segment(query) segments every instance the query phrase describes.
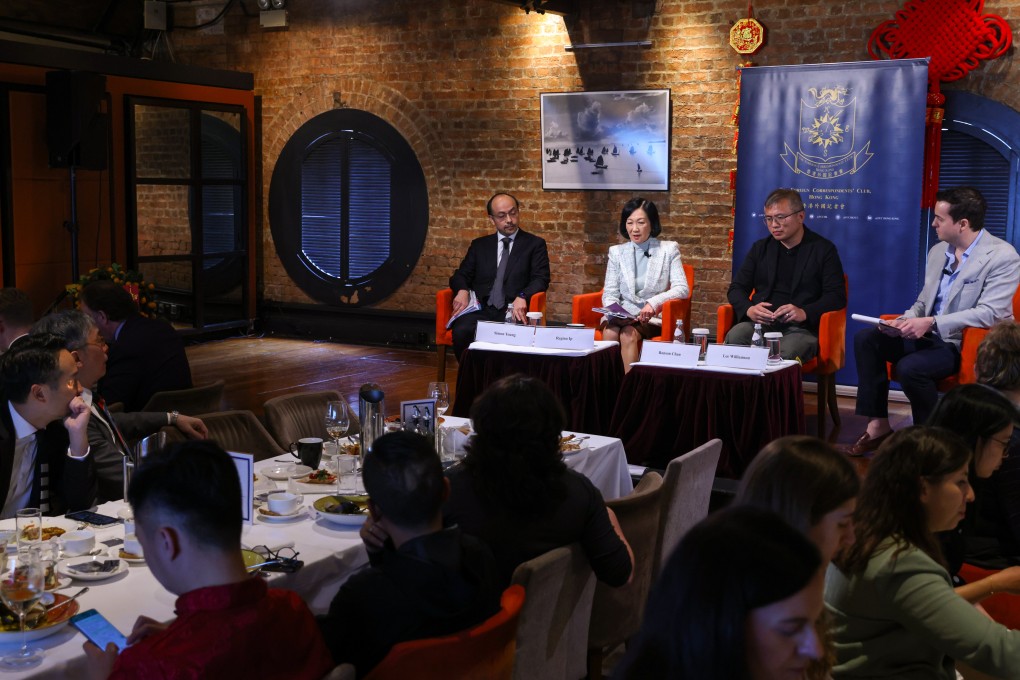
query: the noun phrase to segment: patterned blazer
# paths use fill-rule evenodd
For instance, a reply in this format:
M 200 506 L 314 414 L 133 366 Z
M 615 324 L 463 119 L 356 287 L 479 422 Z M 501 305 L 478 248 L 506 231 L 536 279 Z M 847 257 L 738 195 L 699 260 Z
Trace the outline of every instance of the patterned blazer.
M 689 289 L 681 260 L 678 243 L 649 238 L 649 256 L 645 280 L 635 289 L 634 245 L 630 242 L 610 247 L 602 300 L 604 307 L 616 302 L 635 315 L 648 303 L 656 310 L 656 316 L 650 319 L 650 323 L 661 325 L 661 310 L 668 300 L 689 297 Z

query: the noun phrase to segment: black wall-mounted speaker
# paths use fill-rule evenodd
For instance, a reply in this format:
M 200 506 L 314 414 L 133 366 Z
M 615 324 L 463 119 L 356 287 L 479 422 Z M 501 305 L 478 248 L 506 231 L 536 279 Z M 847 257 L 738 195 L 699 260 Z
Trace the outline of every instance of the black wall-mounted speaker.
M 105 171 L 107 164 L 109 118 L 102 111 L 102 104 L 105 92 L 105 77 L 99 74 L 74 71 L 51 71 L 46 74 L 47 142 L 50 167 L 67 167 L 71 166 Z

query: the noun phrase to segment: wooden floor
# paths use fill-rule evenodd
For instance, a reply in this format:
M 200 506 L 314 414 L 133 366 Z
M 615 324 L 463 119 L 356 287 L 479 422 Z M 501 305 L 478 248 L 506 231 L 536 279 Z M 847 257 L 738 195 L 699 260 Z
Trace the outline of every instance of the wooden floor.
M 188 347 L 187 351 L 195 384 L 203 384 L 222 377 L 226 380 L 225 409 L 249 409 L 261 418 L 263 403 L 273 397 L 292 392 L 336 388 L 356 409 L 360 385 L 370 382 L 377 382 L 385 391 L 388 413 L 396 413 L 400 401 L 424 396 L 429 382 L 436 379 L 437 355 L 433 352 L 359 346 L 272 337 L 256 338 L 245 337 L 214 341 Z M 830 420 L 825 437 L 838 445 L 852 443 L 864 429 L 865 419 L 853 414 L 854 400 L 850 397 L 839 397 L 842 427 L 834 431 Z M 910 423 L 909 405 L 894 402 L 890 407 L 892 425 L 895 429 Z M 814 393 L 804 393 L 808 434 L 817 434 L 815 423 L 816 401 Z M 447 363 L 447 377 L 452 401 L 455 395 L 457 368 L 451 351 Z

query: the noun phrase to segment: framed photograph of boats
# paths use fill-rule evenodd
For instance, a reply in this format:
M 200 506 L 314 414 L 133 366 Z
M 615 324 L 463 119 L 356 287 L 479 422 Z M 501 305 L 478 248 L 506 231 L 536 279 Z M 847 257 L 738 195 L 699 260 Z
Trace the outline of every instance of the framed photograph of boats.
M 595 92 L 541 93 L 542 159 L 543 188 L 547 190 L 620 190 L 669 191 L 670 119 L 670 89 Z

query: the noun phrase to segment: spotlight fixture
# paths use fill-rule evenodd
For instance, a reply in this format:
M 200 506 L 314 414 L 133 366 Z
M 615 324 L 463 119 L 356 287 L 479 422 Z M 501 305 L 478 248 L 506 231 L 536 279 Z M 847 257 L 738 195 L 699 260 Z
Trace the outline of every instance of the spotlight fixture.
M 524 0 L 520 3 L 520 7 L 527 14 L 533 11 L 541 15 L 545 14 L 544 6 L 547 4 L 548 0 Z
M 271 4 L 271 0 L 257 0 L 257 6 L 260 11 L 265 11 L 270 10 L 272 6 Z
M 284 29 L 288 27 L 288 14 L 285 8 L 286 4 L 286 0 L 257 0 L 257 5 L 260 11 L 260 27 L 267 29 Z

